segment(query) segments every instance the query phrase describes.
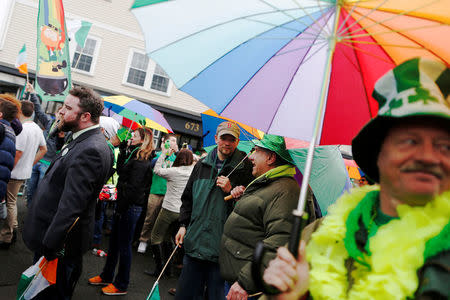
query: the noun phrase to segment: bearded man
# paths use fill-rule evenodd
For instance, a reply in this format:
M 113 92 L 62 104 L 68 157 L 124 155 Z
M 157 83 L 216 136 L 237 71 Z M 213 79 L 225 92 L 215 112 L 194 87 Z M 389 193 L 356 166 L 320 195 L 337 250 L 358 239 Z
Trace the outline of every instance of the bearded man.
M 63 131 L 69 131 L 73 133 L 52 162 L 36 191 L 25 222 L 23 237 L 26 246 L 35 253 L 35 262 L 43 255 L 48 261 L 58 258 L 56 284 L 49 287 L 39 294 L 35 299 L 70 299 L 81 272 L 82 266 L 82 256 L 91 246 L 94 229 L 94 220 L 96 200 L 106 180 L 112 175 L 113 155 L 99 126 L 99 118 L 103 109 L 103 102 L 99 95 L 91 89 L 83 87 L 76 87 L 69 92 L 60 111 L 62 122 L 61 126 Z

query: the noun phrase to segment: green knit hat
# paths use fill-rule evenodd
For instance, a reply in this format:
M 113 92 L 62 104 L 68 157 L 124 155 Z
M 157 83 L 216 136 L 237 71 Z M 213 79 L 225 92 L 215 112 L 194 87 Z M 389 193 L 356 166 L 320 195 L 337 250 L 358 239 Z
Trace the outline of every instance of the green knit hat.
M 286 146 L 284 138 L 280 136 L 268 134 L 265 134 L 263 138 L 260 140 L 256 139 L 252 140 L 255 146 L 258 146 L 262 148 L 267 149 L 274 152 L 284 160 L 290 164 L 295 165 L 295 164 L 286 148 Z
M 364 127 L 352 141 L 352 149 L 353 157 L 357 164 L 368 177 L 377 182 L 379 178 L 378 168 L 376 163 L 381 146 L 388 131 L 393 125 L 404 120 L 418 117 L 440 119 L 444 128 L 450 128 L 450 70 L 444 63 L 421 58 L 414 58 L 403 63 L 383 75 L 376 83 L 372 96 L 378 101 L 379 107 L 378 115 L 368 123 Z

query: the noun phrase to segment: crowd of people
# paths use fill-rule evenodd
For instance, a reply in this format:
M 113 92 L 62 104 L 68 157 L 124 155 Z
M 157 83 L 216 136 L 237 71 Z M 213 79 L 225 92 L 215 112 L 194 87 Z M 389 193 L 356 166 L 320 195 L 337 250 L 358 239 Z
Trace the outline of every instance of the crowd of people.
M 169 291 L 178 299 L 421 299 L 450 299 L 450 133 L 450 69 L 441 63 L 418 58 L 403 63 L 380 78 L 374 88 L 373 96 L 379 103 L 378 115 L 361 129 L 352 144 L 353 158 L 366 176 L 352 191 L 341 196 L 328 210 L 328 214 L 323 218 L 312 190 L 308 189 L 305 204 L 308 225 L 300 232 L 293 232 L 293 211 L 297 206 L 300 188 L 294 177 L 297 171 L 282 136 L 267 134 L 260 140 L 253 140 L 254 147 L 248 154 L 238 149 L 240 129 L 236 123 L 224 120 L 216 129 L 215 148 L 201 156 L 195 154 L 186 146 L 179 148 L 176 134 L 168 134 L 162 138 L 160 148 L 155 148 L 152 129 L 142 126 L 122 138 L 118 137 L 119 124 L 111 118 L 101 116 L 104 102 L 91 88 L 73 87 L 54 118 L 44 112 L 31 84 L 26 87 L 31 99 L 19 101 L 8 95 L 0 95 L 0 196 L 8 215 L 0 231 L 0 247 L 8 250 L 17 235 L 17 197 L 20 187 L 27 182 L 27 216 L 22 230 L 24 243 L 34 253 L 33 262 L 43 256 L 49 261 L 58 258 L 56 282 L 32 299 L 71 299 L 82 270 L 82 257 L 89 249 L 98 248 L 103 235 L 103 222 L 109 223 L 109 239 L 104 266 L 88 280 L 88 284 L 101 287 L 104 295 L 126 295 L 129 287 L 134 243 L 138 254 L 151 250 L 154 268 L 144 271 L 155 280 L 163 274 L 171 276 L 170 259 L 175 251 L 181 253 L 179 283 Z M 262 258 L 261 272 L 257 275 L 252 268 L 254 249 L 262 241 L 267 250 Z M 297 253 L 292 254 L 285 247 L 293 233 L 302 237 Z

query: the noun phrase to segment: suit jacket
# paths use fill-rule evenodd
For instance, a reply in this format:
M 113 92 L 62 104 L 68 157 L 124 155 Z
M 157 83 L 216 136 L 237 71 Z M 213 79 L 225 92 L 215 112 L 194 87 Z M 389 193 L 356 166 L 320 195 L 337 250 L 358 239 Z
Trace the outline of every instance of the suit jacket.
M 95 128 L 85 132 L 71 142 L 57 154 L 39 185 L 34 195 L 33 200 L 29 208 L 23 232 L 23 239 L 28 248 L 34 251 L 46 251 L 57 252 L 64 247 L 66 256 L 80 256 L 90 248 L 94 229 L 95 203 L 102 187 L 112 173 L 113 159 L 113 154 L 99 128 Z M 71 231 L 67 232 L 78 216 L 78 221 Z

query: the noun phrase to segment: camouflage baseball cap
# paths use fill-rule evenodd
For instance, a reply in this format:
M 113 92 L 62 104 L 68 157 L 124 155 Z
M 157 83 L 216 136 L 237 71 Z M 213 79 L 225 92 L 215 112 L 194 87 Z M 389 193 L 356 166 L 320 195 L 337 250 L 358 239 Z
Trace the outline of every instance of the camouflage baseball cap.
M 219 138 L 220 137 L 225 134 L 228 134 L 233 136 L 237 139 L 239 139 L 240 134 L 240 130 L 237 124 L 236 124 L 232 122 L 226 121 L 221 123 L 220 123 L 218 127 L 217 126 L 216 134 Z

